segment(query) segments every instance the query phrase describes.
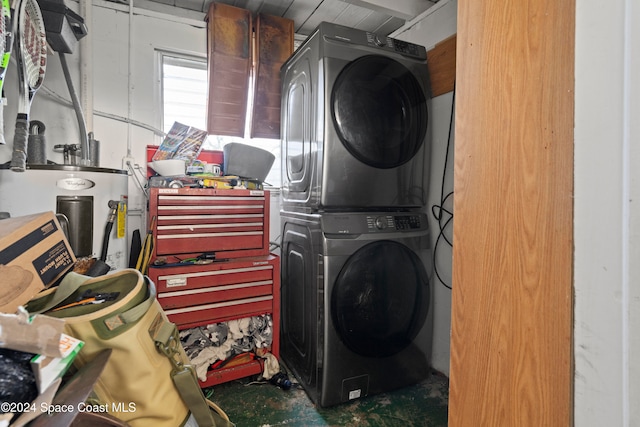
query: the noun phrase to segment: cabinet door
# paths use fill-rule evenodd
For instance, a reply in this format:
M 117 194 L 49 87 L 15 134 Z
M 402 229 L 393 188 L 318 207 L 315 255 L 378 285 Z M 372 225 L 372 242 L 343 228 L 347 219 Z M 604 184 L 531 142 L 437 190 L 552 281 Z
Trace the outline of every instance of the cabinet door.
M 280 134 L 281 82 L 280 75 L 280 67 L 291 55 L 293 51 L 294 31 L 293 20 L 259 13 L 256 24 L 256 39 L 254 97 L 252 111 L 251 138 L 269 138 L 280 139 Z
M 207 111 L 207 129 L 209 134 L 243 137 L 245 128 L 245 120 L 247 109 L 247 96 L 251 63 L 252 20 L 250 11 L 223 4 L 212 2 L 209 8 L 207 19 L 208 78 L 209 84 Z

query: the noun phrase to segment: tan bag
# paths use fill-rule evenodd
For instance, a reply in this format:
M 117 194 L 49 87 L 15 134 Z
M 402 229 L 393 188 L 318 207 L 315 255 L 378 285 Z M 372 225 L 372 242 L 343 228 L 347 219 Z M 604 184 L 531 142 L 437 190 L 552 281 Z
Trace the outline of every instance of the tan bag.
M 209 405 L 198 384 L 196 376 L 181 345 L 176 326 L 168 320 L 156 297 L 155 286 L 151 280 L 134 269 L 123 269 L 107 275 L 93 278 L 71 272 L 67 274 L 58 287 L 41 293 L 25 307 L 31 313 L 41 313 L 66 319 L 65 333 L 84 341 L 85 345 L 73 364 L 79 367 L 91 360 L 103 349 L 112 348 L 112 354 L 94 389 L 98 401 L 108 413 L 126 422 L 133 427 L 177 427 L 187 423 L 191 412 L 200 427 L 233 426 L 224 412 Z

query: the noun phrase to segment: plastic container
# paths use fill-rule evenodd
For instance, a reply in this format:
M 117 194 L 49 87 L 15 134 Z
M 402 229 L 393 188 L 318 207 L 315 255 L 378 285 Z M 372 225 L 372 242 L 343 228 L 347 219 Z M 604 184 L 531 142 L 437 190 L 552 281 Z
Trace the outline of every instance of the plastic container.
M 152 161 L 150 165 L 153 170 L 162 176 L 175 176 L 184 175 L 186 170 L 186 164 L 184 160 L 178 159 L 169 159 L 165 160 L 160 160 Z
M 248 179 L 253 179 L 261 181 L 265 180 L 275 160 L 275 155 L 263 149 L 240 143 L 228 143 L 223 147 L 224 157 L 224 164 L 223 171 L 225 175 L 234 175 Z

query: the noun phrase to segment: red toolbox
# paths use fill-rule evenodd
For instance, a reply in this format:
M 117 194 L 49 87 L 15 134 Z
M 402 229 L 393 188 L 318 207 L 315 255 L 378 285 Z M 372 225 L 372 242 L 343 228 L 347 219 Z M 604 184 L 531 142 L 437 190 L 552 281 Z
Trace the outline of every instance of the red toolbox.
M 273 323 L 271 353 L 279 360 L 280 288 L 280 264 L 278 255 L 261 256 L 217 261 L 207 264 L 150 266 L 148 274 L 157 287 L 159 301 L 170 321 L 174 322 L 180 330 L 231 320 L 264 314 L 271 314 Z M 200 382 L 201 387 L 207 387 L 263 372 L 260 360 L 252 360 L 236 366 L 209 371 L 205 382 Z
M 199 188 L 151 188 L 149 199 L 149 220 L 153 227 L 154 244 L 152 262 L 159 257 L 166 257 L 168 262 L 206 254 L 217 259 L 264 256 L 269 254 L 269 193 L 265 190 L 246 190 L 236 189 L 230 190 Z

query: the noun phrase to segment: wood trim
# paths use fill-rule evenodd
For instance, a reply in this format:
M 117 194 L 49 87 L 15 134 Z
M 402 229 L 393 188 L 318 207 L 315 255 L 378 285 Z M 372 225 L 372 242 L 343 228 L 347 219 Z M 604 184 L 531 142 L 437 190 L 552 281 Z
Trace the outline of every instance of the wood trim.
M 457 46 L 454 194 L 455 225 L 454 230 L 449 426 L 572 426 L 573 400 L 572 306 L 573 284 L 573 166 L 575 1 L 523 0 L 518 2 L 459 0 Z
M 456 46 L 457 38 L 455 34 L 435 45 L 431 50 L 427 51 L 427 57 L 431 88 L 431 96 L 435 97 L 453 91 L 455 82 L 456 70 Z
M 243 137 L 245 129 L 247 106 L 247 97 L 251 64 L 252 17 L 250 11 L 219 3 L 212 2 L 209 8 L 207 19 L 208 80 L 209 84 L 207 110 L 207 130 L 209 134 Z

